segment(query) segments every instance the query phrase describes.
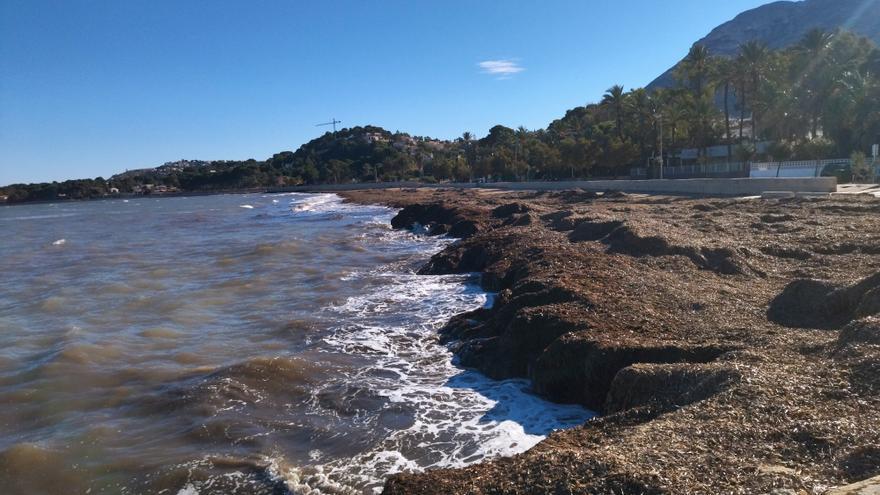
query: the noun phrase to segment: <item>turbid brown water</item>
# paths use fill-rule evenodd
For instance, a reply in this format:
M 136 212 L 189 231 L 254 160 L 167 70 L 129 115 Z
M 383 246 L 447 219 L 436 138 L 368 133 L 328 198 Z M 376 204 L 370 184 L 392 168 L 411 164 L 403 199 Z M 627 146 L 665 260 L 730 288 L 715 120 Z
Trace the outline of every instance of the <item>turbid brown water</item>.
M 392 208 L 345 205 L 335 195 L 288 195 L 238 195 L 16 206 L 0 209 L 2 277 L 0 281 L 0 485 L 5 493 L 358 493 L 374 491 L 390 473 L 434 467 L 454 467 L 526 450 L 554 429 L 582 423 L 592 413 L 579 407 L 554 405 L 530 395 L 525 380 L 491 381 L 479 374 L 456 367 L 448 350 L 436 342 L 436 329 L 453 315 L 491 302 L 469 275 L 417 276 L 414 271 L 451 240 L 421 237 L 389 229 Z

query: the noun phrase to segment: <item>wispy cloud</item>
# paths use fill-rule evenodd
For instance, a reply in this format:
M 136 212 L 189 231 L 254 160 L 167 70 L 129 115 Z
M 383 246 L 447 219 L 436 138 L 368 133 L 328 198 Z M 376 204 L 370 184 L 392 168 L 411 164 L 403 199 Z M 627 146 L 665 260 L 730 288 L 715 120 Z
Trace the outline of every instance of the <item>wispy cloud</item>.
M 506 79 L 525 70 L 525 68 L 519 65 L 517 61 L 508 59 L 503 59 L 499 60 L 488 60 L 477 63 L 483 73 L 496 76 L 500 79 Z

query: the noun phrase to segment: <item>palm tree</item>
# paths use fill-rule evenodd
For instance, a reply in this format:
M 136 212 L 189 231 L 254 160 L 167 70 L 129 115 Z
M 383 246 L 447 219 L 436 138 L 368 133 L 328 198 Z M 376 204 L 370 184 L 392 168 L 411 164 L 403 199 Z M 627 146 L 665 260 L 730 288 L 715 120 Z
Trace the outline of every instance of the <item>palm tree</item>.
M 823 53 L 830 45 L 836 33 L 824 31 L 820 28 L 814 28 L 805 34 L 797 46 L 798 50 L 808 55 L 813 60 L 820 58 Z
M 470 181 L 473 182 L 474 176 L 473 178 L 474 159 L 472 146 L 473 134 L 468 131 L 463 132 L 461 139 L 464 143 L 465 147 L 465 158 L 470 174 Z
M 700 98 L 689 97 L 687 101 L 689 102 L 686 114 L 694 129 L 693 142 L 694 146 L 698 148 L 701 157 L 706 157 L 706 149 L 713 125 L 712 124 L 718 111 L 714 104 L 713 99 L 709 96 L 705 96 Z
M 607 92 L 603 95 L 602 104 L 612 107 L 615 114 L 617 132 L 620 139 L 623 139 L 623 121 L 624 105 L 626 97 L 623 85 L 614 85 L 606 91 Z
M 711 73 L 711 59 L 708 48 L 703 45 L 693 45 L 688 54 L 682 62 L 678 70 L 678 76 L 680 80 L 687 82 L 689 87 L 696 97 L 703 94 L 708 80 Z
M 626 99 L 625 105 L 631 115 L 635 117 L 637 129 L 636 136 L 639 146 L 642 160 L 647 159 L 647 141 L 652 130 L 651 125 L 656 112 L 655 103 L 650 94 L 643 88 L 631 90 Z
M 670 144 L 668 154 L 674 156 L 674 151 L 677 145 L 680 130 L 687 129 L 688 119 L 687 105 L 686 101 L 688 96 L 679 89 L 668 89 L 658 93 L 657 97 L 660 101 L 660 107 L 664 122 L 668 126 L 670 138 Z
M 724 109 L 725 129 L 727 145 L 727 152 L 728 162 L 732 155 L 732 146 L 730 120 L 730 108 L 729 101 L 731 88 L 735 83 L 737 75 L 737 68 L 734 62 L 729 59 L 718 58 L 713 62 L 714 69 L 713 74 L 716 87 L 723 87 L 723 101 Z
M 750 41 L 740 46 L 740 53 L 738 59 L 738 64 L 745 77 L 746 84 L 744 84 L 742 99 L 744 107 L 746 100 L 746 95 L 750 93 L 752 100 L 751 108 L 752 118 L 752 140 L 757 143 L 758 111 L 758 100 L 763 80 L 766 76 L 767 67 L 769 65 L 770 53 L 766 45 L 757 41 Z
M 817 28 L 808 32 L 794 49 L 794 85 L 801 101 L 800 110 L 807 110 L 809 119 L 811 136 L 815 138 L 818 133 L 820 116 L 827 100 L 831 95 L 836 77 L 842 72 L 830 67 L 828 53 L 836 34 Z

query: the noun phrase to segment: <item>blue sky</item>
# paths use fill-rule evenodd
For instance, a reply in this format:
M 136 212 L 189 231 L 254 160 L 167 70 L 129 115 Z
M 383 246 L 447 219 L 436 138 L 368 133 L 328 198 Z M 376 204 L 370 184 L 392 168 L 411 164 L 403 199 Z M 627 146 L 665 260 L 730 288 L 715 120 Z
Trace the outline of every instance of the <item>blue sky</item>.
M 343 120 L 343 126 L 373 124 L 418 135 L 453 138 L 467 131 L 483 136 L 493 124 L 541 128 L 573 107 L 597 100 L 605 89 L 618 82 L 629 88 L 643 86 L 682 57 L 692 43 L 741 11 L 763 4 L 765 0 L 677 0 L 465 1 L 123 0 L 0 0 L 0 184 L 102 176 L 179 159 L 263 159 L 280 150 L 292 150 L 326 130 L 314 125 L 334 117 Z

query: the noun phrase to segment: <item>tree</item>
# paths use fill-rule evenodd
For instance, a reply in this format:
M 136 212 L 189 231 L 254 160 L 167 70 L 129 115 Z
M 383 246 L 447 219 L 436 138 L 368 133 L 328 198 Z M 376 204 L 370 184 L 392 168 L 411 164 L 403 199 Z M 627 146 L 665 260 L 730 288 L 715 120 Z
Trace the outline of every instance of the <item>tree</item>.
M 603 97 L 602 102 L 603 105 L 611 107 L 614 113 L 617 133 L 619 138 L 623 139 L 624 106 L 626 97 L 623 85 L 615 85 L 608 89 Z
M 720 87 L 723 94 L 723 103 L 725 134 L 725 139 L 727 146 L 727 155 L 728 159 L 732 157 L 732 139 L 730 121 L 730 101 L 731 89 L 735 83 L 737 76 L 737 66 L 732 60 L 724 58 L 719 58 L 713 60 L 713 78 L 716 88 Z
M 710 56 L 708 48 L 703 45 L 693 45 L 676 72 L 676 77 L 679 81 L 684 82 L 695 98 L 702 97 L 707 87 L 707 83 L 710 79 L 712 72 L 712 66 L 713 60 Z
M 751 94 L 752 102 L 751 106 L 752 122 L 752 136 L 753 142 L 757 142 L 758 136 L 758 122 L 759 118 L 758 111 L 759 104 L 758 99 L 766 73 L 770 56 L 769 51 L 765 44 L 757 41 L 749 41 L 740 47 L 740 52 L 738 58 L 738 65 L 740 69 L 744 74 L 746 83 L 743 88 L 742 93 L 742 104 L 746 106 L 746 96 Z

